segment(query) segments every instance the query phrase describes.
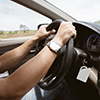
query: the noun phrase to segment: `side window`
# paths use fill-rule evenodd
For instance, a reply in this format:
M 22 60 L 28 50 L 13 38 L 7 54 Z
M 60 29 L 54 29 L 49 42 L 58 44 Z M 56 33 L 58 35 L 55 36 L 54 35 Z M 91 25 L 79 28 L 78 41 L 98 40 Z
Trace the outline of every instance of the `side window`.
M 44 16 L 37 13 L 38 12 L 33 11 L 30 9 L 16 3 L 10 0 L 0 0 L 0 39 L 11 38 L 20 37 L 34 35 L 36 33 L 37 27 L 39 24 L 44 23 L 50 23 L 51 21 L 50 19 Z

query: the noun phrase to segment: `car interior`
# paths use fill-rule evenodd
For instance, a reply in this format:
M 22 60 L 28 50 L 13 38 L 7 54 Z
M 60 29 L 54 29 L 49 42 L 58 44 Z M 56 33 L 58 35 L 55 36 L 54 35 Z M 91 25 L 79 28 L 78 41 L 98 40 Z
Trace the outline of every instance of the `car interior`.
M 26 7 L 29 9 L 33 10 L 51 19 L 51 21 L 49 24 L 47 21 L 48 25 L 49 25 L 47 30 L 55 29 L 57 31 L 61 22 L 64 21 L 71 21 L 75 27 L 77 31 L 77 36 L 75 40 L 74 41 L 73 36 L 68 42 L 59 52 L 57 57 L 55 61 L 43 79 L 38 84 L 39 87 L 45 90 L 49 90 L 52 89 L 58 85 L 64 80 L 66 81 L 71 92 L 71 97 L 72 95 L 73 100 L 78 100 L 75 98 L 79 98 L 79 100 L 100 100 L 100 26 L 99 24 L 89 23 L 91 22 L 78 21 L 72 17 L 62 11 L 56 7 L 49 3 L 44 0 L 36 0 L 38 1 L 32 0 L 11 0 L 11 2 L 16 2 L 16 3 Z M 8 51 L 13 49 L 19 46 L 32 37 L 23 37 L 25 38 L 13 39 L 1 39 L 0 42 L 0 56 Z M 21 63 L 14 68 L 8 71 L 10 76 L 10 74 L 11 74 L 18 68 L 27 61 L 36 55 L 48 42 L 49 41 L 54 37 L 56 33 L 52 35 L 44 40 L 43 40 L 36 44 L 36 45 L 23 60 Z M 87 69 L 91 69 L 91 71 L 87 78 L 86 82 L 83 81 L 79 79 L 77 79 L 78 74 L 80 70 L 85 70 Z M 46 22 L 38 23 L 37 30 L 41 24 L 46 24 Z M 48 82 L 47 83 L 47 84 L 44 83 Z M 53 12 L 52 10 L 53 8 Z

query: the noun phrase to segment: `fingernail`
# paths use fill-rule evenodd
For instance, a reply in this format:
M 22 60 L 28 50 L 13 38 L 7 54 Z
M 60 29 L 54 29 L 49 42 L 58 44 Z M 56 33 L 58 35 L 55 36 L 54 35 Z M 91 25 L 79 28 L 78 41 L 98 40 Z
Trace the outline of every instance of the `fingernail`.
M 54 29 L 51 31 L 55 33 L 57 31 Z

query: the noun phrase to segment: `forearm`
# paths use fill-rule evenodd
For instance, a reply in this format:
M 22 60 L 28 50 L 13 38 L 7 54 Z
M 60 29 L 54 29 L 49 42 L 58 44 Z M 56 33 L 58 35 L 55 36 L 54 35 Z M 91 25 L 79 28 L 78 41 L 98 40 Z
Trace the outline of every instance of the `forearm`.
M 1 56 L 0 57 L 0 72 L 3 72 L 10 69 L 14 67 L 21 61 L 22 61 L 22 60 L 29 52 L 32 48 L 39 40 L 39 39 L 34 36 L 33 38 L 25 42 L 25 43 L 18 47 L 10 51 L 9 51 Z
M 44 76 L 52 64 L 56 57 L 56 54 L 48 49 L 48 47 L 45 47 L 42 51 L 33 58 L 23 65 L 18 69 L 11 75 L 6 79 L 6 83 L 7 83 L 5 87 L 6 88 L 2 88 L 4 92 L 6 92 L 8 88 L 9 92 L 8 94 L 11 93 L 17 93 L 15 92 L 19 93 L 17 94 L 22 96 L 26 93 L 34 86 L 38 83 L 40 79 Z M 45 59 L 44 61 L 42 60 Z
M 43 25 L 45 26 L 41 26 L 37 32 L 33 37 L 33 38 L 29 40 L 19 47 L 13 50 L 8 52 L 1 56 L 0 57 L 0 73 L 10 69 L 16 66 L 28 53 L 35 44 L 41 40 L 44 39 L 52 33 L 56 32 L 54 31 L 48 31 L 47 33 L 46 28 L 48 26 Z
M 49 49 L 46 45 L 36 56 L 27 62 L 19 68 L 13 73 L 11 75 L 4 79 L 0 79 L 0 97 L 12 98 L 17 97 L 15 98 L 20 97 L 21 97 L 26 93 L 34 86 L 38 83 L 40 79 L 44 76 L 54 61 L 56 57 L 57 56 L 55 52 L 51 51 L 51 49 Z M 71 23 L 67 23 L 69 24 L 63 22 L 59 28 L 59 29 L 57 33 L 53 39 L 51 40 L 57 42 L 61 47 L 65 44 L 66 44 L 68 40 L 71 36 L 75 35 L 76 31 L 75 33 L 75 28 L 73 27 Z M 25 45 L 21 45 L 24 46 L 22 49 L 24 48 L 24 49 L 28 47 Z M 30 49 L 27 49 L 27 53 L 26 51 L 23 53 L 26 53 L 27 54 L 28 50 Z M 30 44 L 29 47 L 31 48 Z M 20 48 L 21 48 L 21 47 L 18 47 Z M 20 50 L 22 51 L 24 50 Z M 20 52 L 19 53 L 20 55 Z

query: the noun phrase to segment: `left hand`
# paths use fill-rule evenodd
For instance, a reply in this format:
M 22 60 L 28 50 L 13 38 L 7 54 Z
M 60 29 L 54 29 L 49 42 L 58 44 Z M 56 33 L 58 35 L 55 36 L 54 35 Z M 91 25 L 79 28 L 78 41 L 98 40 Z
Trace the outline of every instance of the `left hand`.
M 76 31 L 75 28 L 72 23 L 73 22 L 63 22 L 61 23 L 56 35 L 55 36 L 51 41 L 54 41 L 58 43 L 61 47 L 64 46 L 71 37 L 74 36 L 75 39 L 77 34 L 76 35 Z
M 47 33 L 46 29 L 47 25 L 42 25 L 39 29 L 35 35 L 39 40 L 42 40 L 49 36 L 51 34 L 55 33 L 55 30 L 49 31 Z

